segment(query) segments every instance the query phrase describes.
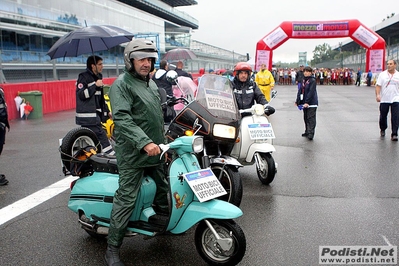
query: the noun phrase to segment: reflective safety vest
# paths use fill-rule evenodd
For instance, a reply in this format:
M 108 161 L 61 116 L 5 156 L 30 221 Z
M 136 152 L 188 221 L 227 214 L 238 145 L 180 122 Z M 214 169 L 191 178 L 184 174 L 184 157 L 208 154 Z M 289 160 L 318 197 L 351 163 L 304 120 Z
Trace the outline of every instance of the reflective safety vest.
M 109 109 L 105 102 L 104 95 L 102 87 L 98 87 L 94 84 L 97 80 L 102 78 L 102 74 L 96 75 L 87 68 L 86 72 L 80 73 L 76 85 L 76 124 L 84 126 L 85 125 L 95 125 L 97 122 L 97 115 L 103 123 L 108 119 Z

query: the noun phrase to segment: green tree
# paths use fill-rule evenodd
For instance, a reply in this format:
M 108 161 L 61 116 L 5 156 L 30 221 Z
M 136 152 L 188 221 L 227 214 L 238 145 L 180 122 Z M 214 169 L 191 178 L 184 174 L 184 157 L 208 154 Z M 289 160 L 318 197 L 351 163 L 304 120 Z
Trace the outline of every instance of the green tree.
M 315 48 L 313 52 L 313 58 L 311 61 L 312 65 L 313 65 L 326 61 L 333 60 L 336 55 L 339 54 L 339 51 L 332 50 L 330 45 L 326 43 L 320 45 L 317 45 Z

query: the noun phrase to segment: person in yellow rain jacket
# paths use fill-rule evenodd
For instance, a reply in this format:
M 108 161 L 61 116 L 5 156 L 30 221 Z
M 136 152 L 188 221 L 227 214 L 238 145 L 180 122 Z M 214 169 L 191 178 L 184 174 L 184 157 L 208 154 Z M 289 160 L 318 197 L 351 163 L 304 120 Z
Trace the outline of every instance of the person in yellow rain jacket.
M 261 64 L 261 68 L 259 72 L 257 73 L 255 77 L 255 81 L 262 92 L 265 96 L 266 100 L 269 102 L 271 99 L 271 89 L 272 91 L 275 83 L 275 81 L 271 72 L 267 69 L 265 64 Z

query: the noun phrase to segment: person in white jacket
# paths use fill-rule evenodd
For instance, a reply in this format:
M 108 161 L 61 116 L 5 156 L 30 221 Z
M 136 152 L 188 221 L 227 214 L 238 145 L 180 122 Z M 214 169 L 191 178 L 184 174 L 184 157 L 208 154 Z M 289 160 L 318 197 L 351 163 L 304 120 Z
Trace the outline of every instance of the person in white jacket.
M 385 136 L 385 131 L 388 127 L 387 120 L 388 113 L 390 107 L 391 115 L 391 131 L 392 129 L 391 138 L 392 141 L 398 141 L 399 114 L 399 72 L 396 70 L 397 64 L 395 60 L 388 60 L 387 65 L 387 69 L 379 74 L 376 84 L 375 92 L 376 94 L 376 101 L 380 103 L 379 109 L 380 111 L 379 122 L 380 132 L 380 136 L 383 137 Z

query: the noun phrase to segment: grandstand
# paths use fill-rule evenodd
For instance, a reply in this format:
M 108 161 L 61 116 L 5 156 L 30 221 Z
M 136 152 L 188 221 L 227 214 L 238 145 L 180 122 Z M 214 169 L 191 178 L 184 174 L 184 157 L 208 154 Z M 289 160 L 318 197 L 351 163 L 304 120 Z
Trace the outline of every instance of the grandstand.
M 0 7 L 0 83 L 11 83 L 33 81 L 44 81 L 74 79 L 85 67 L 87 55 L 70 58 L 51 60 L 46 54 L 51 47 L 61 36 L 86 25 L 112 25 L 120 27 L 133 33 L 136 38 L 144 38 L 153 40 L 159 48 L 161 57 L 171 49 L 179 47 L 191 49 L 197 54 L 198 59 L 186 61 L 185 64 L 188 71 L 197 72 L 200 68 L 213 69 L 221 68 L 230 69 L 239 61 L 246 61 L 246 56 L 191 39 L 191 31 L 198 28 L 198 21 L 186 13 L 177 9 L 178 6 L 188 6 L 198 4 L 193 0 L 98 0 L 94 1 L 86 0 L 55 1 L 41 0 L 2 0 Z M 123 68 L 123 47 L 119 46 L 108 51 L 104 51 L 97 54 L 103 57 L 105 65 L 103 72 L 104 77 L 116 77 Z
M 353 69 L 357 69 L 359 68 L 365 71 L 365 60 L 366 56 L 365 54 L 366 50 L 352 39 L 348 38 L 348 40 L 341 43 L 332 48 L 335 50 L 339 50 L 340 48 L 344 51 L 348 51 L 352 54 L 346 57 L 341 60 L 330 61 L 317 64 L 315 67 L 321 68 L 319 67 L 335 68 L 343 66 Z M 393 59 L 399 61 L 399 14 L 398 14 L 383 20 L 384 21 L 370 28 L 378 34 L 385 40 L 387 45 L 386 50 L 386 59 Z

